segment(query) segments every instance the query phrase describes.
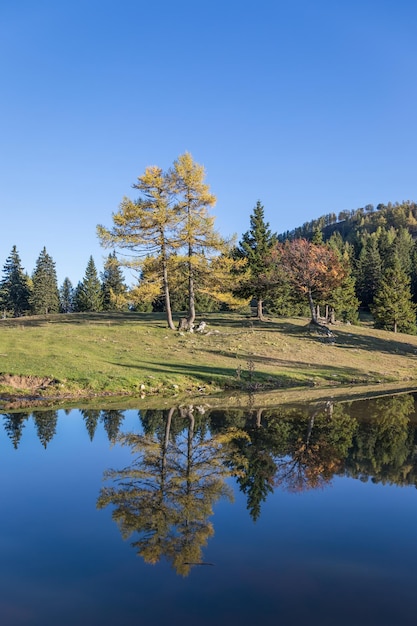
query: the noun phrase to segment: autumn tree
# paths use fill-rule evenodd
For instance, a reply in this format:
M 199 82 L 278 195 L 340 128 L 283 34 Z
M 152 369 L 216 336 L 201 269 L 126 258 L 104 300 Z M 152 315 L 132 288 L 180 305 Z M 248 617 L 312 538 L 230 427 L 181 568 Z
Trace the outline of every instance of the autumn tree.
M 264 280 L 265 274 L 265 269 L 270 252 L 275 239 L 269 228 L 269 223 L 265 221 L 264 212 L 264 208 L 259 200 L 257 203 L 250 217 L 250 228 L 242 237 L 236 249 L 235 253 L 238 258 L 243 258 L 247 260 L 247 275 L 243 280 L 241 285 L 237 290 L 242 296 L 255 298 L 257 303 L 257 316 L 259 320 L 263 320 L 263 306 L 264 300 L 271 288 L 269 282 Z
M 306 297 L 309 305 L 312 323 L 319 324 L 315 305 L 315 298 L 323 298 L 340 285 L 345 275 L 345 272 L 335 252 L 325 245 L 314 244 L 304 239 L 294 239 L 279 247 L 278 257 L 285 272 L 294 289 Z
M 178 233 L 180 246 L 184 251 L 184 261 L 187 273 L 188 295 L 188 314 L 187 321 L 190 328 L 196 317 L 195 298 L 196 284 L 198 284 L 197 275 L 203 268 L 210 273 L 210 265 L 204 262 L 213 255 L 228 251 L 226 242 L 214 228 L 214 218 L 208 214 L 208 208 L 214 206 L 216 199 L 205 182 L 205 170 L 202 165 L 195 163 L 190 153 L 184 153 L 175 161 L 170 173 L 170 178 L 173 182 L 177 196 L 177 205 L 180 217 L 179 229 Z
M 169 329 L 176 329 L 172 317 L 168 271 L 168 260 L 172 251 L 178 247 L 178 211 L 172 177 L 163 172 L 161 168 L 154 166 L 146 167 L 144 174 L 138 177 L 137 182 L 133 184 L 133 188 L 138 190 L 143 194 L 136 200 L 132 200 L 126 197 L 122 200 L 118 212 L 113 214 L 113 228 L 108 229 L 101 225 L 96 228 L 101 244 L 105 247 L 117 248 L 128 251 L 134 255 L 133 264 L 138 264 L 142 258 L 156 257 L 158 261 L 157 266 L 157 281 L 147 283 L 144 287 L 147 297 L 157 297 L 162 287 L 164 295 L 165 308 Z M 136 297 L 140 297 L 140 286 L 136 291 Z

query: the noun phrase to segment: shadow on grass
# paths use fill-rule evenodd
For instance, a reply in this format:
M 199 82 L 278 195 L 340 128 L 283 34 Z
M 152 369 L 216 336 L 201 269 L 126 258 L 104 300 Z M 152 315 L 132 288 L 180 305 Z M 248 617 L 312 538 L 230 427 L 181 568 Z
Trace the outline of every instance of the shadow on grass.
M 321 378 L 330 381 L 356 384 L 361 381 L 365 382 L 374 377 L 367 376 L 364 372 L 356 368 L 336 367 L 329 365 L 316 365 L 300 361 L 290 361 L 248 354 L 238 357 L 227 355 L 228 359 L 233 360 L 233 367 L 214 367 L 207 365 L 192 365 L 176 363 L 174 364 L 145 366 L 132 364 L 110 363 L 117 366 L 133 369 L 139 369 L 160 374 L 185 376 L 205 382 L 216 382 L 222 385 L 245 388 L 251 384 L 274 388 L 286 388 L 301 385 L 305 386 L 314 383 L 314 379 Z M 291 368 L 291 373 L 258 371 L 256 364 L 261 365 L 274 366 L 278 368 Z
M 347 380 L 355 382 L 359 379 L 364 379 L 364 372 L 357 368 L 347 367 L 337 367 L 333 365 L 317 364 L 307 362 L 282 359 L 274 357 L 270 357 L 248 353 L 247 354 L 240 352 L 238 357 L 228 354 L 222 354 L 223 357 L 232 359 L 236 362 L 245 363 L 248 370 L 249 364 L 253 363 L 256 374 L 256 364 L 262 364 L 269 367 L 274 366 L 278 368 L 290 368 L 295 372 L 298 370 L 305 375 L 315 376 L 320 375 L 330 380 L 333 378 Z M 208 353 L 219 354 L 215 351 L 207 350 Z M 269 375 L 267 372 L 265 375 Z
M 34 327 L 43 326 L 47 324 L 60 324 L 83 325 L 93 324 L 114 325 L 122 326 L 131 324 L 144 323 L 166 325 L 166 318 L 164 313 L 105 312 L 88 312 L 82 313 L 56 314 L 0 319 L 0 327 Z
M 250 378 L 249 382 L 247 373 L 239 371 L 235 368 L 202 366 L 198 365 L 193 366 L 178 364 L 151 366 L 146 365 L 145 369 L 146 373 L 151 372 L 169 375 L 179 375 L 195 379 L 203 383 L 216 383 L 224 387 L 246 389 L 249 383 L 264 387 L 273 388 L 290 387 L 309 384 L 300 379 L 286 374 L 274 374 L 254 371 Z M 119 367 L 143 370 L 143 366 L 140 367 L 133 364 L 110 363 Z
M 351 334 L 343 332 L 338 333 L 336 328 L 335 333 L 336 337 L 335 344 L 340 347 L 347 349 L 357 349 L 384 353 L 394 355 L 404 355 L 412 357 L 417 357 L 417 346 L 405 341 L 400 341 L 395 338 L 395 333 L 390 333 L 387 331 L 387 337 L 385 338 L 371 336 L 367 336 L 360 334 Z

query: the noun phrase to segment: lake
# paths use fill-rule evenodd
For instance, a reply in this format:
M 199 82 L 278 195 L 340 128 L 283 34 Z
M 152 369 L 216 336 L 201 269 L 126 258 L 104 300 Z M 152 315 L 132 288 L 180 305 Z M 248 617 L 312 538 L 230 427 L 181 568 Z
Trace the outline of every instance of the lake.
M 414 393 L 350 402 L 322 402 L 254 410 L 251 399 L 239 409 L 224 411 L 203 406 L 184 406 L 153 410 L 46 410 L 1 414 L 0 445 L 2 461 L 0 535 L 0 618 L 2 626 L 95 625 L 244 625 L 396 626 L 417 624 L 417 417 Z

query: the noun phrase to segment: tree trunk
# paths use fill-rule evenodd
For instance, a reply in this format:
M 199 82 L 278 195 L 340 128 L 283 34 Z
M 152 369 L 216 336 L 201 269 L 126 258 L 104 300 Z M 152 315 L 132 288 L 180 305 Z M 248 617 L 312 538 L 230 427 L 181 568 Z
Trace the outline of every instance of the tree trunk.
M 315 307 L 314 302 L 312 296 L 311 289 L 309 289 L 307 293 L 308 297 L 308 301 L 310 309 L 311 315 L 311 319 L 312 323 L 317 324 L 318 324 L 318 321 Z
M 256 412 L 256 427 L 259 428 L 261 427 L 261 421 L 263 410 L 262 408 L 258 408 Z
M 257 317 L 260 321 L 264 321 L 263 310 L 263 301 L 260 297 L 257 301 Z
M 163 267 L 163 284 L 165 304 L 167 321 L 168 325 L 171 330 L 175 330 L 175 326 L 173 322 L 172 315 L 171 305 L 170 300 L 169 285 L 168 280 L 167 265 L 165 255 L 165 251 L 163 251 L 163 257 L 162 261 Z
M 195 320 L 195 302 L 194 281 L 192 263 L 191 261 L 192 251 L 191 247 L 189 247 L 189 277 L 188 281 L 189 285 L 189 302 L 188 323 L 191 328 Z

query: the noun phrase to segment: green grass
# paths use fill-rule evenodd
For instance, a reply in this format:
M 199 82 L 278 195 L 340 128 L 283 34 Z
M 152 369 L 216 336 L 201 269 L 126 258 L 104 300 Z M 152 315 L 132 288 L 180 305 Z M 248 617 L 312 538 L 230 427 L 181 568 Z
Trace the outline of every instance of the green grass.
M 173 395 L 177 393 L 203 391 L 208 394 L 227 389 L 250 391 L 301 387 L 369 384 L 417 380 L 417 337 L 374 330 L 369 325 L 355 326 L 338 325 L 332 328 L 335 338 L 334 344 L 308 328 L 306 319 L 273 319 L 261 323 L 236 314 L 209 314 L 198 316 L 208 322 L 208 334 L 182 334 L 168 330 L 162 314 L 74 314 L 0 320 L 0 392 L 3 396 L 14 395 L 70 396 L 123 394 L 149 396 L 155 394 Z

